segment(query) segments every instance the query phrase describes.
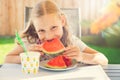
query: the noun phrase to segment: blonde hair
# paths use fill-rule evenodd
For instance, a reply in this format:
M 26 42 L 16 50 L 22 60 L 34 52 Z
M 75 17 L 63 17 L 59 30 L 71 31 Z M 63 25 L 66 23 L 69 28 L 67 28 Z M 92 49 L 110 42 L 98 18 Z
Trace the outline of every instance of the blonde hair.
M 61 16 L 65 16 L 54 2 L 50 0 L 43 0 L 39 2 L 38 2 L 35 6 L 32 11 L 31 17 L 27 26 L 21 37 L 23 37 L 21 38 L 27 37 L 27 38 L 30 43 L 34 42 L 32 43 L 36 42 L 37 39 L 39 39 L 37 34 L 35 30 L 34 24 L 33 23 L 32 18 L 36 17 L 40 17 L 47 14 L 53 14 L 53 13 L 57 14 Z M 71 44 L 69 37 L 70 33 L 69 34 L 67 21 L 66 19 L 66 23 L 64 27 L 63 28 L 63 35 L 61 39 L 61 40 L 65 47 L 66 46 L 67 46 Z

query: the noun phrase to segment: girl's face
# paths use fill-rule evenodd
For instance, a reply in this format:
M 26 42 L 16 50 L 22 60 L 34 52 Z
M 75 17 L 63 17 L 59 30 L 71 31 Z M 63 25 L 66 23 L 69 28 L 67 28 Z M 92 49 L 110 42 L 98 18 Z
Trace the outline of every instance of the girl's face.
M 63 27 L 65 23 L 65 18 L 61 16 L 59 16 L 55 14 L 47 14 L 38 18 L 35 18 L 33 22 L 37 33 L 39 37 L 39 39 L 43 42 L 46 40 L 52 40 L 54 38 L 59 38 L 60 39 L 62 37 L 63 33 Z

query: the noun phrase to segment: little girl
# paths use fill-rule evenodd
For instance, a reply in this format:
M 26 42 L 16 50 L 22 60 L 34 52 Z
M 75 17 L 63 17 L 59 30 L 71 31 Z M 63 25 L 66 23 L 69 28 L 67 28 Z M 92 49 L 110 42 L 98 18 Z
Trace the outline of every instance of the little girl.
M 72 59 L 76 59 L 76 61 L 81 62 L 88 64 L 94 64 L 107 65 L 108 63 L 108 61 L 106 57 L 101 53 L 93 49 L 92 49 L 85 44 L 78 38 L 70 34 L 68 30 L 69 26 L 68 27 L 67 21 L 64 14 L 62 13 L 55 3 L 49 0 L 43 0 L 36 4 L 36 5 L 33 9 L 31 17 L 29 22 L 28 25 L 25 30 L 22 34 L 21 37 L 25 45 L 29 52 L 30 51 L 38 51 L 42 54 L 41 59 L 42 60 L 50 59 L 48 58 L 51 56 L 48 56 L 41 52 L 41 45 L 44 41 L 48 40 L 52 40 L 54 38 L 59 38 L 63 44 L 66 48 L 64 53 L 62 54 Z M 14 49 L 6 56 L 5 63 L 21 63 L 20 60 L 20 56 L 18 55 L 24 51 L 22 47 L 18 43 Z

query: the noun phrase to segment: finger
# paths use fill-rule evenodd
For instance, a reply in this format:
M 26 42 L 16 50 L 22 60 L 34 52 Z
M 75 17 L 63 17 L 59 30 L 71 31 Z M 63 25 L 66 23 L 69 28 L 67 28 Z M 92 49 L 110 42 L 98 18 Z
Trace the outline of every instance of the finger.
M 42 46 L 37 44 L 33 44 L 35 45 L 31 45 L 31 49 L 35 50 L 42 51 Z
M 40 48 L 41 50 L 42 46 L 43 45 L 38 44 L 34 44 L 33 47 L 38 48 Z
M 65 52 L 66 51 L 70 49 L 74 47 L 73 46 L 69 46 L 65 48 Z
M 68 58 L 72 59 L 76 59 L 76 56 L 72 55 L 74 56 L 65 56 Z
M 71 56 L 67 58 L 78 60 L 77 59 L 77 57 L 75 56 Z
M 73 47 L 68 47 L 64 50 L 67 51 L 73 49 L 79 50 L 79 48 L 75 46 L 71 46 Z
M 69 57 L 72 56 L 78 56 L 78 52 L 72 52 L 68 54 L 64 54 L 64 55 Z
M 40 52 L 41 56 L 45 54 L 42 52 Z
M 42 45 L 38 44 L 33 45 L 40 48 L 42 47 Z
M 27 50 L 30 51 L 37 51 L 41 52 L 43 50 L 38 49 L 40 48 L 31 47 Z
M 73 50 L 68 50 L 70 51 L 66 51 L 62 54 L 65 55 L 67 55 L 77 51 Z
M 80 50 L 76 48 L 71 48 L 73 49 L 70 49 L 64 52 L 63 54 L 67 54 L 66 55 L 72 52 L 79 52 Z

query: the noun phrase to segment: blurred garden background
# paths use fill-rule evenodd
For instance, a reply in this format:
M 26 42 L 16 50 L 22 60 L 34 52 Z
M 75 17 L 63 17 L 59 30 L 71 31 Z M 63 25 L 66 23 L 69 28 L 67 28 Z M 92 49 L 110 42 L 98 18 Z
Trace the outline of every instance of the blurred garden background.
M 74 8 L 80 8 L 80 17 L 79 22 L 78 20 L 80 26 L 78 26 L 80 30 L 78 37 L 83 41 L 89 46 L 103 53 L 109 60 L 109 64 L 120 64 L 120 58 L 119 60 L 120 52 L 120 11 L 120 0 L 68 0 L 54 0 L 58 5 L 61 8 L 73 9 Z M 40 0 L 0 0 L 0 41 L 0 64 L 3 64 L 5 56 L 9 53 L 8 52 L 12 50 L 15 44 L 14 42 L 15 34 L 15 30 L 22 31 L 25 27 L 26 23 L 25 23 L 27 19 L 25 18 L 30 16 L 28 15 L 29 11 L 25 10 L 34 6 L 33 5 Z

